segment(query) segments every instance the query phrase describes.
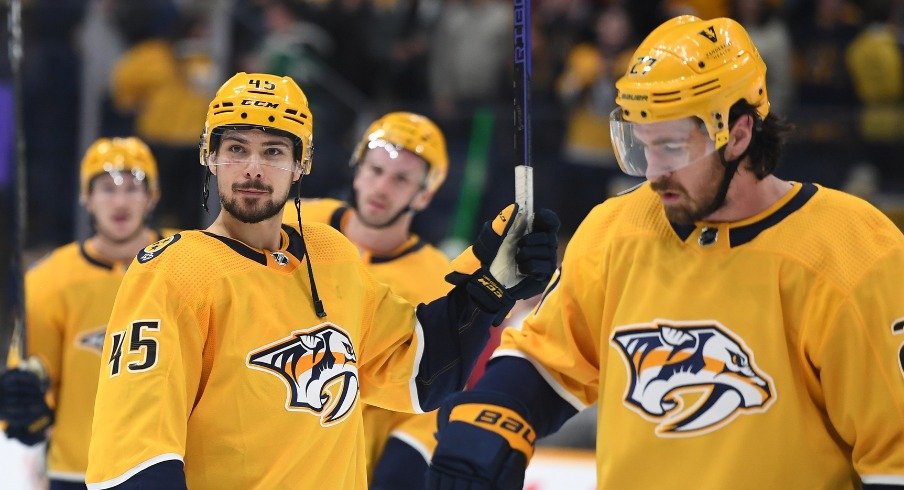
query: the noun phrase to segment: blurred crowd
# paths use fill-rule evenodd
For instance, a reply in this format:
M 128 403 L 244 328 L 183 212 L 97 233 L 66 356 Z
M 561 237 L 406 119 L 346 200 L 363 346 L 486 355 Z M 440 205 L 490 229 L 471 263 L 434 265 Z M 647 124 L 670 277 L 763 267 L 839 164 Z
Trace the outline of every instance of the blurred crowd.
M 304 196 L 346 197 L 348 191 L 349 157 L 364 124 L 390 110 L 412 110 L 432 117 L 447 135 L 451 166 L 449 178 L 429 210 L 416 218 L 414 230 L 436 244 L 454 235 L 469 240 L 476 224 L 513 199 L 512 58 L 512 2 L 494 0 L 23 0 L 25 45 L 22 85 L 28 180 L 28 247 L 51 247 L 86 235 L 91 226 L 77 212 L 77 168 L 82 151 L 98 136 L 138 135 L 150 144 L 160 164 L 162 197 L 155 219 L 160 227 L 187 228 L 204 227 L 211 218 L 200 209 L 202 172 L 196 152 L 208 102 L 216 88 L 235 71 L 260 71 L 293 76 L 307 93 L 315 120 L 314 171 L 301 185 Z M 904 150 L 904 0 L 533 0 L 531 111 L 537 204 L 554 208 L 563 219 L 563 234 L 568 235 L 593 205 L 636 182 L 620 174 L 609 143 L 608 115 L 614 106 L 614 81 L 624 72 L 636 43 L 664 19 L 687 12 L 705 18 L 731 16 L 747 27 L 767 64 L 771 108 L 797 126 L 778 173 L 781 177 L 846 189 L 873 202 L 901 224 L 904 220 L 904 172 L 899 161 Z

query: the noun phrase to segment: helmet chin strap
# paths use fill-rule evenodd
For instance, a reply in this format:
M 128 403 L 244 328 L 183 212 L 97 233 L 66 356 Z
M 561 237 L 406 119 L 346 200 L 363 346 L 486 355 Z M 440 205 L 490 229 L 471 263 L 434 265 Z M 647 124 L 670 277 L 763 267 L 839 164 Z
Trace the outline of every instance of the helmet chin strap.
M 302 174 L 296 184 L 297 188 L 296 195 L 294 201 L 299 232 L 303 254 L 306 259 L 307 270 L 311 287 L 312 299 L 315 313 L 321 319 L 327 315 L 325 311 L 323 303 L 318 293 L 313 272 L 310 255 L 308 252 L 306 243 L 304 239 L 304 235 L 301 218 L 301 181 L 304 175 Z
M 205 174 L 203 178 L 202 197 L 201 208 L 207 213 L 209 213 L 208 201 L 210 192 L 209 189 L 209 184 L 210 178 L 212 174 L 209 169 L 210 168 L 205 168 Z
M 721 180 L 716 198 L 712 202 L 708 208 L 703 214 L 707 216 L 719 209 L 724 205 L 727 194 L 731 181 L 736 173 L 742 159 L 746 154 L 746 152 L 737 158 L 730 161 L 726 160 L 724 154 L 725 148 L 724 146 L 718 150 L 719 157 L 725 171 Z

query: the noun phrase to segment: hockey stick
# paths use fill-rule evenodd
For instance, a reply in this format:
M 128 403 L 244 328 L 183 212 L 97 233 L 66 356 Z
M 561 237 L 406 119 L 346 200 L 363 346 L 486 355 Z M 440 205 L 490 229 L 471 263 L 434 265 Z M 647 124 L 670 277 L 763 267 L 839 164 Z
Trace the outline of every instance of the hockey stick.
M 7 9 L 8 53 L 12 73 L 13 95 L 13 129 L 14 160 L 10 166 L 12 177 L 9 182 L 9 193 L 6 197 L 12 208 L 10 215 L 10 251 L 8 260 L 9 268 L 7 272 L 7 293 L 4 299 L 5 311 L 1 318 L 3 335 L 0 339 L 0 357 L 4 362 L 3 368 L 10 361 L 8 357 L 11 347 L 15 355 L 11 363 L 17 366 L 21 358 L 27 355 L 26 345 L 23 268 L 23 254 L 24 244 L 26 207 L 25 150 L 22 105 L 22 59 L 21 4 L 20 0 L 9 0 Z
M 531 230 L 534 213 L 533 206 L 533 181 L 531 155 L 530 106 L 531 50 L 531 0 L 514 0 L 514 78 L 513 82 L 515 135 L 514 139 L 515 161 L 515 199 L 521 209 L 525 214 L 527 231 Z

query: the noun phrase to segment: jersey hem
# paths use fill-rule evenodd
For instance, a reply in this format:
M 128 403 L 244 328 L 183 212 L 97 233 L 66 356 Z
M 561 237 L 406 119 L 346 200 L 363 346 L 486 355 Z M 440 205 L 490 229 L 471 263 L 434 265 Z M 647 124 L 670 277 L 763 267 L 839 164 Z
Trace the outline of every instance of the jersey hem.
M 547 383 L 560 397 L 579 411 L 586 409 L 589 405 L 585 404 L 579 399 L 558 383 L 544 366 L 536 360 L 524 353 L 514 349 L 499 349 L 494 352 L 491 358 L 495 359 L 500 357 L 509 356 L 522 358 L 530 362 Z
M 130 478 L 147 468 L 161 462 L 173 460 L 183 461 L 182 456 L 174 453 L 166 453 L 154 457 L 136 465 L 119 476 L 110 480 L 94 483 L 87 483 L 88 490 L 102 490 L 116 486 L 125 482 Z
M 904 485 L 904 475 L 861 475 L 861 479 L 864 484 L 875 484 L 898 485 Z
M 85 473 L 73 472 L 48 471 L 47 474 L 48 479 L 53 480 L 65 481 L 70 482 L 84 482 L 86 478 L 85 477 Z
M 401 431 L 393 431 L 389 436 L 397 439 L 416 450 L 424 459 L 427 464 L 429 464 L 432 456 L 427 446 L 423 444 L 416 438 L 411 435 Z

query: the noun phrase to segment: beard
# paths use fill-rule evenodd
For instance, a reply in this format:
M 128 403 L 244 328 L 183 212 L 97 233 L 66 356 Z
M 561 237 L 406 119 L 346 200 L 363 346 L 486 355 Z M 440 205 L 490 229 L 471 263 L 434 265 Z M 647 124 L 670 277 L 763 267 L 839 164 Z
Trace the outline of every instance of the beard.
M 350 201 L 359 221 L 369 228 L 376 229 L 382 229 L 387 228 L 395 224 L 402 216 L 411 211 L 410 205 L 414 198 L 413 196 L 406 205 L 395 214 L 382 220 L 376 219 L 366 216 L 359 204 L 361 198 L 352 185 L 351 192 Z
M 271 218 L 282 212 L 283 208 L 288 197 L 288 189 L 285 196 L 279 201 L 271 199 L 264 200 L 261 204 L 259 200 L 248 198 L 244 198 L 234 197 L 227 199 L 220 192 L 220 202 L 224 210 L 225 210 L 242 223 L 253 224 L 261 222 Z M 244 190 L 256 190 L 265 191 L 272 195 L 274 189 L 270 186 L 267 186 L 261 183 L 252 181 L 251 183 L 243 185 L 234 184 L 232 187 L 233 192 Z
M 404 215 L 410 210 L 407 206 L 395 214 L 381 221 L 369 218 L 362 213 L 357 208 L 357 217 L 366 227 L 377 229 L 388 228 L 394 224 Z
M 704 179 L 705 185 L 697 190 L 697 196 L 692 197 L 685 187 L 666 178 L 651 182 L 651 188 L 655 191 L 676 193 L 684 198 L 682 203 L 671 205 L 663 205 L 665 213 L 670 222 L 681 225 L 690 225 L 707 217 L 725 205 L 725 199 L 719 199 L 720 190 L 726 171 L 721 164 L 713 167 Z

